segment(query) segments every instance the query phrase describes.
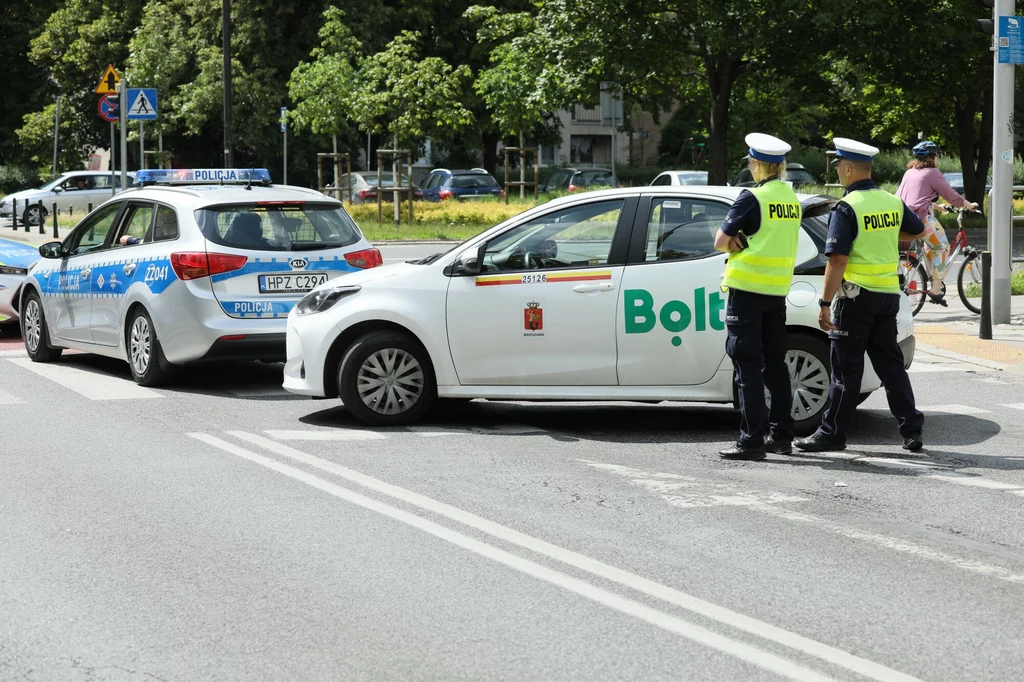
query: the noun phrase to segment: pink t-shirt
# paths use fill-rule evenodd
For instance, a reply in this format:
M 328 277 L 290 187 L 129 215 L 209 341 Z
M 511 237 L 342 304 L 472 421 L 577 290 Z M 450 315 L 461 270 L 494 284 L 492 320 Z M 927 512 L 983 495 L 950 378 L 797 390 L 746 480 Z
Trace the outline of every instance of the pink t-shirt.
M 959 207 L 966 205 L 966 200 L 949 185 L 940 171 L 936 168 L 924 168 L 922 169 L 909 169 L 905 172 L 896 194 L 908 207 L 924 221 L 930 213 L 930 206 L 940 195 L 954 206 Z

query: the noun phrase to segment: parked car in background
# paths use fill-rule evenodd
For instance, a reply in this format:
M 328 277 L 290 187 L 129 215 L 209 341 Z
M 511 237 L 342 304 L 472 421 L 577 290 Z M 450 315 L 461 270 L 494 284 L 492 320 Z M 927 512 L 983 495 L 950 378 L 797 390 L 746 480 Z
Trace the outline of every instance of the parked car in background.
M 613 179 L 613 175 L 611 169 L 595 168 L 582 169 L 570 168 L 564 168 L 556 171 L 541 188 L 541 192 L 563 191 L 574 192 L 581 189 L 591 189 L 599 187 L 605 187 L 609 188 L 618 186 Z
M 951 172 L 943 174 L 946 180 L 954 190 L 962 195 L 964 192 L 963 172 Z M 992 188 L 992 178 L 989 176 L 986 183 L 985 190 L 986 196 Z M 980 202 L 984 198 L 975 197 L 970 198 Z
M 0 326 L 16 323 L 19 317 L 17 305 L 21 288 L 31 268 L 41 258 L 38 249 L 27 244 L 4 239 L 0 239 Z
M 797 163 L 787 164 L 784 179 L 792 183 L 794 187 L 818 184 L 818 182 L 808 170 L 801 164 Z M 750 173 L 749 169 L 745 168 L 732 181 L 731 186 L 744 187 L 751 187 L 756 185 Z
M 708 185 L 708 171 L 686 170 L 669 170 L 661 173 L 651 182 L 651 186 L 671 186 L 694 185 Z
M 33 225 L 38 225 L 41 220 L 45 220 L 55 202 L 59 212 L 67 212 L 70 208 L 75 213 L 82 215 L 87 213 L 89 205 L 97 206 L 113 196 L 120 188 L 120 174 L 107 171 L 71 171 L 61 175 L 38 188 L 22 190 L 6 196 L 0 202 L 0 218 L 12 218 L 14 210 L 13 203 L 17 199 L 19 219 Z M 134 173 L 128 172 L 129 187 L 134 181 Z M 41 199 L 42 207 L 38 203 Z
M 378 180 L 383 191 L 382 200 L 388 202 L 393 201 L 395 184 L 393 171 L 381 171 L 378 177 L 377 171 L 352 172 L 352 204 L 360 204 L 368 202 L 377 203 Z M 412 181 L 408 175 L 403 174 L 400 183 L 403 202 L 408 200 L 408 189 L 411 185 L 414 200 L 419 200 L 423 198 L 422 192 L 418 185 Z M 348 199 L 349 174 L 342 174 L 341 179 L 341 196 L 344 201 Z
M 467 170 L 451 170 L 443 168 L 438 168 L 431 171 L 424 180 L 422 185 L 423 199 L 436 202 L 452 199 L 461 201 L 491 197 L 502 198 L 504 194 L 496 179 L 483 168 L 474 168 Z

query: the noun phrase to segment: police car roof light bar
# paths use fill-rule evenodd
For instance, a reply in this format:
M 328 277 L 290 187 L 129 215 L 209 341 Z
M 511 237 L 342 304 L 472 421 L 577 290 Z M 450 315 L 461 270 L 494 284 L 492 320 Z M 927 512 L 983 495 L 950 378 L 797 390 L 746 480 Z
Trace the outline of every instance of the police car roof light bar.
M 136 171 L 134 181 L 135 186 L 145 186 L 157 184 L 165 185 L 224 184 L 250 184 L 271 185 L 271 179 L 269 171 L 261 168 L 249 169 L 228 169 L 148 169 Z

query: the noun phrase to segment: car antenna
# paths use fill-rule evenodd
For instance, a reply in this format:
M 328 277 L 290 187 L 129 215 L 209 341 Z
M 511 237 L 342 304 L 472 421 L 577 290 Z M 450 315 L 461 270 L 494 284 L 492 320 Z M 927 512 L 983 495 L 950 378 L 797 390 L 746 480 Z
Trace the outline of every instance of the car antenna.
M 254 171 L 254 167 L 255 166 L 251 167 L 247 183 L 244 189 L 247 190 L 251 191 L 251 185 Z

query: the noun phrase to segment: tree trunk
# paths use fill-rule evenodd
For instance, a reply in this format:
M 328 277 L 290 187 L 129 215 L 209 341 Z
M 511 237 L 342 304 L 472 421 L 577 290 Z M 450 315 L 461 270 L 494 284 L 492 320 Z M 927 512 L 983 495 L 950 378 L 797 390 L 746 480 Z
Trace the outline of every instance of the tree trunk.
M 954 103 L 959 149 L 964 182 L 964 195 L 968 200 L 984 205 L 986 181 L 991 163 L 992 136 L 991 107 L 992 93 L 990 87 L 984 87 L 980 96 L 957 98 Z M 982 117 L 979 132 L 975 126 L 975 118 L 980 105 Z
M 397 228 L 400 221 L 400 192 L 398 189 L 401 185 L 401 179 L 398 175 L 397 168 L 398 156 L 394 153 L 392 160 L 393 186 L 396 188 L 393 194 L 394 198 L 394 222 Z M 393 134 L 393 151 L 397 152 L 399 142 L 397 132 Z M 382 187 L 377 190 L 381 191 Z
M 702 49 L 704 63 L 711 99 L 711 112 L 709 128 L 709 185 L 725 185 L 728 180 L 728 139 L 730 119 L 731 90 L 740 70 L 740 64 L 732 60 L 726 50 L 721 50 L 713 56 Z
M 519 154 L 520 176 L 520 201 L 522 204 L 525 200 L 525 158 L 524 154 L 525 138 L 524 133 L 520 130 L 519 139 Z
M 483 167 L 492 175 L 496 173 L 497 165 L 497 146 L 501 138 L 498 133 L 489 131 L 481 132 L 481 140 L 483 148 Z

